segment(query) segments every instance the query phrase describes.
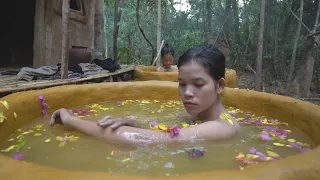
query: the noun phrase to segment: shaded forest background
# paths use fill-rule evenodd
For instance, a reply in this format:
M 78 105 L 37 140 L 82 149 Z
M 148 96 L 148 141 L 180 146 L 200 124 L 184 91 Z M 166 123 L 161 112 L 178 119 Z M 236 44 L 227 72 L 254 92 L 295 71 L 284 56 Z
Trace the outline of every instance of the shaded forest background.
M 184 51 L 193 46 L 203 44 L 215 44 L 224 52 L 227 58 L 227 68 L 236 69 L 238 76 L 238 84 L 240 88 L 246 88 L 302 98 L 316 98 L 320 96 L 320 60 L 318 55 L 319 49 L 319 18 L 320 4 L 319 0 L 194 0 L 134 0 L 130 1 L 118 0 L 101 0 L 104 14 L 103 38 L 105 46 L 104 56 L 113 58 L 123 64 L 137 64 L 150 65 L 157 53 L 160 44 L 159 37 L 175 49 L 175 63 Z M 158 27 L 158 18 L 161 18 L 161 32 Z M 180 5 L 186 2 L 188 7 Z

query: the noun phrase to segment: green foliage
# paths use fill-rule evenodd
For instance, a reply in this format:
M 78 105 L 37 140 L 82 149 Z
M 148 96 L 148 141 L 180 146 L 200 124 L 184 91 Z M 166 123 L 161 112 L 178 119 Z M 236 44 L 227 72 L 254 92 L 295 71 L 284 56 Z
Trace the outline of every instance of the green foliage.
M 211 7 L 211 23 L 208 22 L 208 9 L 206 5 L 207 0 L 190 0 L 188 1 L 191 8 L 187 11 L 180 11 L 174 8 L 175 5 L 179 5 L 181 1 L 175 0 L 162 0 L 162 20 L 161 35 L 165 42 L 174 48 L 176 61 L 185 50 L 193 46 L 206 43 L 210 38 L 215 39 L 216 35 L 220 33 L 220 38 L 224 37 L 223 32 L 219 32 L 226 18 L 226 0 L 212 1 Z M 269 77 L 272 79 L 271 84 L 281 84 L 288 74 L 295 34 L 298 21 L 293 17 L 289 9 L 298 14 L 298 10 L 300 1 L 286 0 L 267 0 L 265 23 L 264 42 L 263 63 L 264 77 Z M 231 52 L 227 60 L 228 68 L 244 69 L 249 65 L 255 69 L 256 54 L 257 50 L 259 31 L 260 0 L 241 0 L 242 4 L 238 4 L 238 16 L 234 16 L 233 12 L 236 7 L 232 7 L 229 17 L 226 23 L 229 29 L 228 44 Z M 119 27 L 118 43 L 120 62 L 127 63 L 135 63 L 149 65 L 151 57 L 151 49 L 137 28 L 136 15 L 136 0 L 131 1 L 125 1 L 125 5 L 122 9 L 122 15 Z M 139 9 L 140 19 L 140 23 L 147 37 L 155 48 L 157 37 L 157 4 L 154 5 L 152 10 L 148 5 L 147 0 L 141 0 Z M 109 0 L 105 0 L 106 10 L 106 32 L 108 39 L 108 45 L 111 50 L 112 45 L 114 14 L 114 1 Z M 312 29 L 316 15 L 318 1 L 309 1 L 305 0 L 304 15 L 303 20 L 308 27 Z M 304 59 L 307 51 L 306 42 L 304 38 L 308 33 L 303 26 L 301 29 L 301 36 L 298 47 L 297 56 L 297 67 Z M 239 42 L 236 41 L 236 33 L 240 33 Z M 237 18 L 239 22 L 239 27 L 235 26 Z M 319 64 L 319 58 L 315 63 Z M 207 24 L 211 24 L 209 28 Z

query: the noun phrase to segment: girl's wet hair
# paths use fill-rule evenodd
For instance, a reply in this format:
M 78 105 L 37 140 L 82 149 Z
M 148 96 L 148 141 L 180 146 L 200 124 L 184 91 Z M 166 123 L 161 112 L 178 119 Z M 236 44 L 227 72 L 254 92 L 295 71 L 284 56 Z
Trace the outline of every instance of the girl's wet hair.
M 185 64 L 192 61 L 196 62 L 203 66 L 208 72 L 213 79 L 217 81 L 221 79 L 221 78 L 225 78 L 225 57 L 223 53 L 216 47 L 212 45 L 205 46 L 201 45 L 202 46 L 196 46 L 192 48 L 189 49 L 181 55 L 178 61 L 178 69 Z
M 174 56 L 174 50 L 171 46 L 170 48 L 167 42 L 165 45 L 161 50 L 161 57 L 163 57 L 168 54 L 172 54 L 170 55 Z

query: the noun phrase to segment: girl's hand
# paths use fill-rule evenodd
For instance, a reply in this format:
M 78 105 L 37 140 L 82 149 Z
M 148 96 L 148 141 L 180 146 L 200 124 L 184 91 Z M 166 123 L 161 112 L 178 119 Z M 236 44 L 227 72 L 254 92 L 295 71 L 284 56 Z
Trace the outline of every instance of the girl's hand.
M 108 116 L 105 117 L 97 121 L 99 127 L 105 128 L 110 127 L 111 129 L 115 129 L 120 127 L 123 126 L 128 126 L 137 127 L 136 119 L 134 117 L 120 118 L 113 118 L 113 117 L 108 115 Z

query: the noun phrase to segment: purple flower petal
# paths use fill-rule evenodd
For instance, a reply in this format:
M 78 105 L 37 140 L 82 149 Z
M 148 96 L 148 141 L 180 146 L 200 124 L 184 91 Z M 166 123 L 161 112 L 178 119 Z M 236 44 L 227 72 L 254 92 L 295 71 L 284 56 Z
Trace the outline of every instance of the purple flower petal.
M 191 157 L 195 157 L 198 158 L 203 156 L 204 154 L 204 150 L 198 149 L 192 149 L 192 151 L 190 152 L 187 151 L 189 156 Z
M 306 148 L 301 148 L 300 151 L 302 152 L 306 152 L 310 151 L 310 149 Z
M 151 125 L 151 127 L 153 127 L 159 124 L 159 122 L 152 122 Z
M 174 127 L 172 131 L 173 131 L 176 136 L 179 132 L 180 130 L 180 128 L 176 127 L 175 127 Z
M 272 138 L 267 134 L 260 134 L 259 138 L 260 136 L 260 139 L 268 141 L 272 140 Z
M 267 156 L 264 154 L 260 152 L 255 152 L 257 153 L 255 154 L 259 156 L 258 160 L 264 160 Z
M 17 160 L 21 159 L 24 155 L 22 154 L 16 154 L 12 156 L 12 158 Z
M 301 149 L 301 146 L 293 142 L 289 142 L 288 144 L 295 148 L 300 149 Z
M 44 100 L 44 96 L 42 94 L 38 94 L 38 98 L 41 100 Z
M 257 150 L 253 147 L 252 147 L 249 152 L 251 154 L 256 154 Z
M 175 136 L 173 135 L 175 135 L 173 131 L 170 131 L 170 136 L 171 138 Z

